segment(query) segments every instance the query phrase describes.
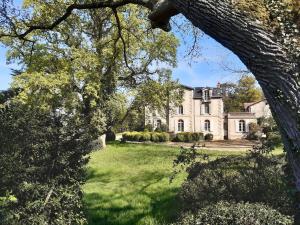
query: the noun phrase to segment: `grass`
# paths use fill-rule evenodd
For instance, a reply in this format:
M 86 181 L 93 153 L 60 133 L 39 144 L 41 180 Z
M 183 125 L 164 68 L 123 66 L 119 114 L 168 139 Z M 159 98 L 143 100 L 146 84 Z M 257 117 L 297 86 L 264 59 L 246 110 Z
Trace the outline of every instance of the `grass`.
M 174 159 L 179 152 L 179 148 L 165 146 L 161 145 L 141 144 L 127 144 L 113 143 L 108 146 L 106 150 L 92 153 L 90 162 L 88 168 L 88 180 L 84 187 L 84 199 L 88 221 L 89 225 L 154 225 L 167 223 L 175 219 L 180 206 L 178 204 L 176 197 L 180 187 L 186 175 L 185 173 L 180 173 L 170 185 L 169 178 L 172 172 L 172 163 Z M 242 154 L 239 152 L 231 152 L 209 151 L 210 158 L 227 155 Z

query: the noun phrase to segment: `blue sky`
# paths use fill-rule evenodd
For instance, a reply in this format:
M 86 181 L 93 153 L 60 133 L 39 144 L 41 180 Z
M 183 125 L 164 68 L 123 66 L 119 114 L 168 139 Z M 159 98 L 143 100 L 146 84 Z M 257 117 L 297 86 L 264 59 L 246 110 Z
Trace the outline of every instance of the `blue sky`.
M 235 81 L 239 78 L 238 74 L 230 72 L 224 68 L 224 64 L 236 70 L 245 70 L 245 67 L 241 61 L 234 54 L 212 39 L 205 35 L 200 39 L 201 51 L 201 56 L 191 62 L 184 59 L 185 46 L 181 46 L 178 51 L 179 55 L 178 66 L 173 71 L 173 78 L 178 79 L 182 84 L 190 86 L 215 86 L 218 82 Z M 6 49 L 2 46 L 0 46 L 0 90 L 4 90 L 8 88 L 11 81 L 11 69 L 16 68 L 16 65 L 6 65 Z M 21 0 L 17 0 L 17 3 L 20 4 Z

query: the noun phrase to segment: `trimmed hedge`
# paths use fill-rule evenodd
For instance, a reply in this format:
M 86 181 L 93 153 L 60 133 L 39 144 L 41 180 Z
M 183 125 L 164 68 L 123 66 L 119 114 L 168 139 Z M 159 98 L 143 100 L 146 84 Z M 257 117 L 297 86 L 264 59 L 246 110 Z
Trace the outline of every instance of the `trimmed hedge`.
M 193 225 L 197 224 L 206 225 L 210 225 L 214 224 L 221 225 L 279 225 L 292 225 L 293 221 L 292 217 L 282 214 L 276 210 L 272 209 L 272 208 L 261 203 L 235 203 L 223 202 L 221 201 L 216 204 L 208 206 L 200 210 L 193 214 L 185 214 L 175 225 Z
M 150 141 L 154 142 L 165 142 L 169 141 L 170 138 L 168 133 L 162 132 L 124 132 L 122 136 L 123 141 L 127 141 L 146 142 Z
M 184 132 L 180 133 L 177 133 L 173 139 L 172 141 L 177 142 L 195 142 L 199 141 L 204 140 L 204 138 L 203 133 L 199 133 L 195 132 L 196 133 L 190 132 Z

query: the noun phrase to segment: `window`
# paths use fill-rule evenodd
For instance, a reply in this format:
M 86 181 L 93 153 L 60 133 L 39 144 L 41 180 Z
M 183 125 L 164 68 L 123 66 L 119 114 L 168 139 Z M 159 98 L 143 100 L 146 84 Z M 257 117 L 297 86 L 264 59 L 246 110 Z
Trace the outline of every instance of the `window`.
M 209 103 L 205 103 L 204 106 L 205 110 L 205 114 L 209 114 L 210 112 L 210 110 Z
M 157 126 L 157 128 L 161 128 L 161 124 L 162 124 L 161 120 L 157 120 L 156 128 Z
M 181 106 L 183 105 L 179 106 L 178 110 L 178 114 L 182 114 L 181 115 L 183 114 L 183 106 Z
M 210 133 L 210 121 L 209 120 L 205 120 L 204 127 L 205 131 L 209 131 Z
M 183 132 L 184 130 L 184 121 L 183 120 L 179 120 L 178 123 L 178 130 L 179 132 Z
M 209 90 L 205 90 L 204 93 L 204 100 L 208 100 L 209 98 Z
M 246 130 L 246 124 L 244 120 L 240 120 L 239 123 L 239 132 L 245 132 Z

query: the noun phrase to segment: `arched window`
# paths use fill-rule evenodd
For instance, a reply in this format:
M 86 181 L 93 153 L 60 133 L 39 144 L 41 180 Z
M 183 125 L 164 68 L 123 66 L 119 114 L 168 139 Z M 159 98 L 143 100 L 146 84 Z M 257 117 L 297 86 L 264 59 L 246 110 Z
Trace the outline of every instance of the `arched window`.
M 183 112 L 183 106 L 181 104 L 178 109 L 178 114 L 181 114 L 182 116 Z
M 204 130 L 210 132 L 210 121 L 209 120 L 205 120 L 204 126 Z
M 179 120 L 178 123 L 178 130 L 179 132 L 183 132 L 184 130 L 184 121 L 183 120 Z
M 240 120 L 239 123 L 239 132 L 246 132 L 246 124 L 244 120 Z

